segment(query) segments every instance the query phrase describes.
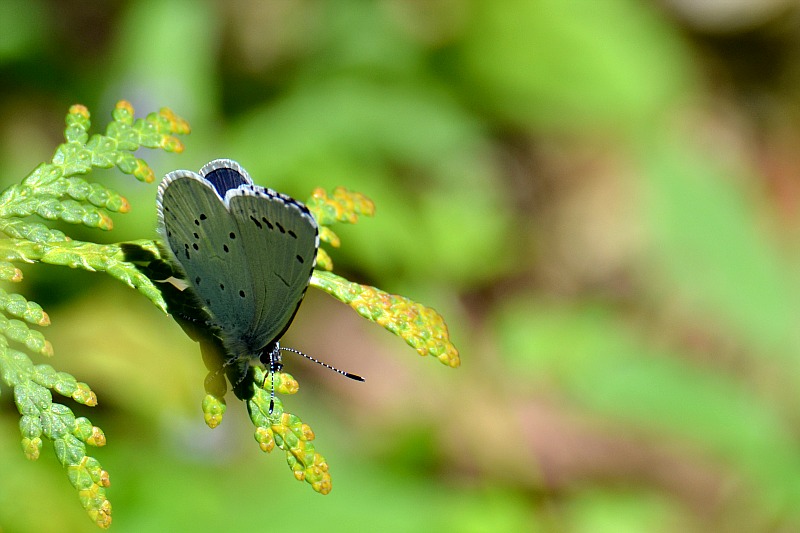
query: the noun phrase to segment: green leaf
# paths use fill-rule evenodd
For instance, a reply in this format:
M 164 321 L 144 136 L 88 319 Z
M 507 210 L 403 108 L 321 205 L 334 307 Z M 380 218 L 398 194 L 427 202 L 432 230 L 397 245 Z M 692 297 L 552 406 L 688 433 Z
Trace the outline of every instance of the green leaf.
M 386 329 L 402 338 L 422 356 L 430 355 L 438 359 L 442 363 L 454 368 L 460 366 L 460 359 L 458 351 L 449 339 L 449 332 L 442 316 L 433 309 L 417 303 L 405 297 L 384 292 L 374 287 L 354 283 L 328 272 L 315 270 L 311 280 L 311 284 L 349 305 L 360 315 L 369 320 L 377 323 Z
M 0 194 L 0 231 L 8 238 L 0 239 L 0 279 L 16 282 L 23 278 L 14 262 L 38 262 L 105 272 L 142 292 L 163 309 L 167 307 L 153 283 L 131 263 L 127 262 L 120 245 L 103 245 L 69 239 L 65 234 L 29 217 L 37 216 L 47 221 L 56 220 L 109 231 L 113 224 L 108 212 L 125 213 L 130 209 L 127 200 L 104 185 L 79 177 L 98 167 L 115 167 L 144 181 L 153 181 L 154 175 L 148 165 L 130 153 L 142 147 L 159 148 L 169 151 L 181 151 L 182 145 L 175 135 L 189 132 L 187 123 L 165 108 L 142 119 L 134 119 L 132 106 L 120 101 L 114 112 L 114 119 L 104 134 L 88 135 L 90 115 L 84 106 L 72 106 L 66 118 L 65 143 L 57 148 L 51 162 L 41 164 L 18 184 L 12 185 Z M 77 418 L 67 406 L 53 402 L 51 390 L 87 406 L 97 405 L 97 399 L 90 387 L 64 372 L 58 372 L 49 365 L 34 365 L 26 353 L 9 348 L 9 340 L 21 344 L 31 353 L 52 356 L 52 346 L 41 333 L 30 328 L 27 323 L 42 326 L 49 325 L 49 317 L 38 304 L 0 289 L 0 377 L 13 390 L 15 403 L 19 411 L 23 453 L 31 460 L 39 457 L 44 437 L 51 442 L 88 515 L 101 528 L 110 527 L 111 506 L 104 492 L 109 485 L 108 475 L 96 460 L 86 455 L 86 445 L 101 446 L 105 444 L 105 435 L 86 418 Z

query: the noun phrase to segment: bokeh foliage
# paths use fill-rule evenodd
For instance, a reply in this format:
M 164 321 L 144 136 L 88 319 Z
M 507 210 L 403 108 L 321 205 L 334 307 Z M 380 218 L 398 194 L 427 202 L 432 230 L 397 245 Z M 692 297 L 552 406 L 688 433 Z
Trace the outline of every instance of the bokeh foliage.
M 612 0 L 592 3 L 473 0 L 135 1 L 78 7 L 53 2 L 10 0 L 0 6 L 14 15 L 0 18 L 0 65 L 4 78 L 0 143 L 5 176 L 20 176 L 49 155 L 63 107 L 80 100 L 101 115 L 122 97 L 144 109 L 165 104 L 191 121 L 195 134 L 183 157 L 153 160 L 156 172 L 198 167 L 215 156 L 236 158 L 261 183 L 300 198 L 315 187 L 361 190 L 379 206 L 375 218 L 337 231 L 347 245 L 330 255 L 347 277 L 432 304 L 443 314 L 462 353 L 459 374 L 405 357 L 390 335 L 380 336 L 323 299 L 309 297 L 288 336 L 293 346 L 368 378 L 364 387 L 352 387 L 299 362 L 289 371 L 312 381 L 303 412 L 326 408 L 311 424 L 326 440 L 326 457 L 337 465 L 337 491 L 321 499 L 285 477 L 285 466 L 259 460 L 251 442 L 220 442 L 197 426 L 197 349 L 155 310 L 96 280 L 85 295 L 69 290 L 80 273 L 25 274 L 31 296 L 54 317 L 48 338 L 73 359 L 71 371 L 115 407 L 91 417 L 118 446 L 100 459 L 115 475 L 115 530 L 176 529 L 190 517 L 196 531 L 262 525 L 268 510 L 300 518 L 307 529 L 353 523 L 386 531 L 553 531 L 763 531 L 800 528 L 797 396 L 798 179 L 798 45 L 790 2 L 750 3 L 749 11 L 672 1 Z M 64 511 L 57 522 L 25 505 L 31 470 L 0 438 L 0 455 L 14 494 L 0 493 L 0 526 L 8 530 L 81 530 L 86 518 L 55 490 L 46 496 Z M 135 186 L 125 194 L 135 209 L 117 224 L 115 240 L 150 238 L 156 224 L 152 188 Z M 18 431 L 4 395 L 2 427 Z

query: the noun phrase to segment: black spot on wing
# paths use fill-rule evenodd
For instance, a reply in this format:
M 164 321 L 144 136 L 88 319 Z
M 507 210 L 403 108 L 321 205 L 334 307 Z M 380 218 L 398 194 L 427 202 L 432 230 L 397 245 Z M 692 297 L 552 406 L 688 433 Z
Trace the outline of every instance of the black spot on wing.
M 250 214 L 250 218 L 258 228 L 259 229 L 263 229 L 263 227 L 261 223 L 254 217 L 251 215 Z
M 303 258 L 299 255 L 296 255 L 296 258 L 299 263 L 303 264 L 305 262 Z

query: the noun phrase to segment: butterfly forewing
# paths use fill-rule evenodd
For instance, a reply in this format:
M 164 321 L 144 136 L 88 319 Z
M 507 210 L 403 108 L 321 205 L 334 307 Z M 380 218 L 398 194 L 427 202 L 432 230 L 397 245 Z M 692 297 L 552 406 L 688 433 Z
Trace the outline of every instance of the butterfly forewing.
M 228 193 L 229 209 L 235 220 L 242 238 L 243 252 L 251 266 L 253 293 L 245 296 L 249 301 L 247 307 L 253 310 L 252 320 L 247 328 L 253 347 L 261 348 L 281 337 L 291 322 L 303 298 L 314 267 L 318 245 L 318 226 L 304 205 L 288 197 L 260 187 L 246 185 Z

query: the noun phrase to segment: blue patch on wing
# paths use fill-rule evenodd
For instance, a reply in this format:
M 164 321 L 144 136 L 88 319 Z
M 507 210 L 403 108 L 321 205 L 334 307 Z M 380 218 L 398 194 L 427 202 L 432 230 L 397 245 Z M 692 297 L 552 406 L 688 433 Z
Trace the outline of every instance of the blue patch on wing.
M 224 198 L 228 190 L 237 189 L 240 185 L 249 183 L 247 179 L 240 173 L 236 170 L 231 168 L 219 168 L 209 172 L 204 176 L 213 186 L 219 196 Z

